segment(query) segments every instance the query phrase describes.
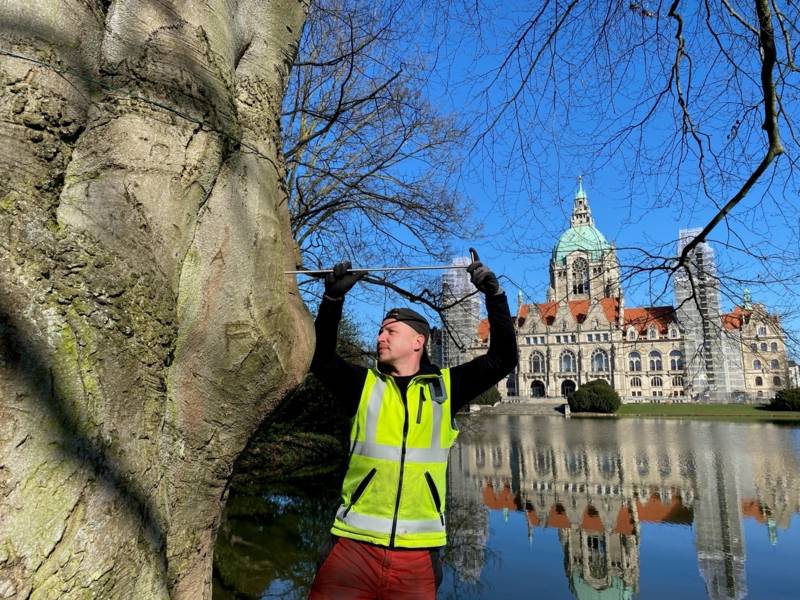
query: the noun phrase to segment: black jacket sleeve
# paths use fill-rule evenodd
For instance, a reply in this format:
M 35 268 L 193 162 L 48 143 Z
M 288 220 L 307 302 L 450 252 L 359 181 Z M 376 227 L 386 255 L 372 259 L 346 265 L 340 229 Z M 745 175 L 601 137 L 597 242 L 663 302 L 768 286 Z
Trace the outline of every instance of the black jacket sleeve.
M 338 329 L 342 314 L 343 300 L 331 300 L 323 297 L 315 322 L 316 340 L 316 346 L 311 365 L 311 372 L 330 390 L 342 401 L 344 410 L 353 415 L 357 408 L 368 371 L 366 367 L 347 362 L 336 353 L 336 348 Z
M 452 412 L 455 413 L 477 396 L 501 380 L 513 370 L 518 360 L 515 332 L 505 293 L 493 296 L 487 296 L 486 302 L 490 331 L 489 347 L 486 354 L 451 369 Z

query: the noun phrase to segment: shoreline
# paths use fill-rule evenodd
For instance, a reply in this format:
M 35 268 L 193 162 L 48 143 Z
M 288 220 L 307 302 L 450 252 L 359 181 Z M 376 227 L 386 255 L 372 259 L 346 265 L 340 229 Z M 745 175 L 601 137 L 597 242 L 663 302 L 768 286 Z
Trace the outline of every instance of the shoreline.
M 638 403 L 634 404 L 623 404 L 615 414 L 593 413 L 571 413 L 570 418 L 656 418 L 679 419 L 746 421 L 784 421 L 800 423 L 800 411 L 777 411 L 767 410 L 764 405 L 736 404 Z M 467 415 L 521 415 L 550 416 L 564 418 L 563 407 L 565 403 L 501 403 L 494 406 L 481 406 L 476 410 L 471 410 Z

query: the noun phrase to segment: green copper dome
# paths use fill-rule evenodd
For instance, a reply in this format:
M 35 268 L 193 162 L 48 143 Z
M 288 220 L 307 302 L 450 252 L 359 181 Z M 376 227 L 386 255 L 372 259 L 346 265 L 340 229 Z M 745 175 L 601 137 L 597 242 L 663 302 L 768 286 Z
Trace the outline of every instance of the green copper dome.
M 571 227 L 562 234 L 553 252 L 553 258 L 559 264 L 565 264 L 567 255 L 577 250 L 581 250 L 590 254 L 591 260 L 600 260 L 604 251 L 608 251 L 611 247 L 600 231 L 592 225 L 581 225 Z

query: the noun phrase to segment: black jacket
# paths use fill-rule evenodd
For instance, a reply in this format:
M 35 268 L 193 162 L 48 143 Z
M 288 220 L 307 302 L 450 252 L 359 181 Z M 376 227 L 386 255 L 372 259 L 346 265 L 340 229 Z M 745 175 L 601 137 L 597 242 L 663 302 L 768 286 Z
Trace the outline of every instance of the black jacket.
M 517 363 L 516 337 L 505 293 L 485 298 L 491 335 L 487 353 L 474 359 L 450 369 L 451 387 L 451 409 L 453 414 L 506 376 Z M 313 374 L 344 403 L 343 408 L 352 414 L 356 412 L 368 369 L 346 361 L 335 353 L 338 328 L 342 313 L 343 300 L 335 301 L 323 297 L 315 323 L 317 342 L 311 368 Z M 411 377 L 394 377 L 403 394 Z M 439 371 L 435 365 L 422 363 L 420 372 Z

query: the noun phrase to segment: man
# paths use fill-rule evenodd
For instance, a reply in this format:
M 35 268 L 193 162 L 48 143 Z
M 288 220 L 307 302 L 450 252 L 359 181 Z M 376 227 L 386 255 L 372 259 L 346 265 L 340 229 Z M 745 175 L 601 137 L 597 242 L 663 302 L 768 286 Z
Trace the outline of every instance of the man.
M 507 300 L 494 273 L 477 261 L 477 255 L 467 269 L 475 286 L 485 294 L 491 334 L 488 353 L 457 367 L 440 369 L 430 362 L 425 348 L 431 329 L 423 316 L 408 308 L 392 308 L 383 320 L 377 339 L 377 368 L 368 368 L 348 363 L 334 353 L 344 296 L 365 274 L 350 271 L 350 263 L 338 263 L 326 279 L 325 293 L 316 320 L 317 345 L 311 367 L 312 372 L 339 397 L 354 417 L 351 432 L 351 455 L 342 488 L 342 500 L 331 531 L 333 538 L 314 581 L 310 595 L 311 600 L 341 599 L 434 600 L 441 577 L 440 548 L 446 544 L 445 522 L 446 474 L 448 453 L 458 433 L 453 416 L 463 406 L 506 376 L 517 363 L 516 340 Z

